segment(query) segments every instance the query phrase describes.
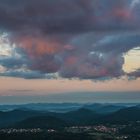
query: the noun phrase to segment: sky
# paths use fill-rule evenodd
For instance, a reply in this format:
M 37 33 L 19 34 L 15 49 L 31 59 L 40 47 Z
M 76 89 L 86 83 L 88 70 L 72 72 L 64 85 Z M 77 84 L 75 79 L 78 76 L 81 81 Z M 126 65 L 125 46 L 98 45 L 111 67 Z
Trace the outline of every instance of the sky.
M 89 97 L 86 93 L 92 93 L 92 98 L 87 98 L 86 102 L 93 100 L 94 102 L 105 101 L 127 102 L 128 101 L 137 102 L 140 95 L 140 14 L 140 0 L 69 0 L 11 0 L 0 0 L 0 103 L 3 99 L 3 103 L 18 102 L 26 102 L 26 99 L 30 98 L 33 103 L 38 101 L 33 97 L 42 97 L 38 102 L 45 101 L 53 101 L 49 98 L 51 95 L 56 103 L 59 96 L 62 102 L 68 101 L 69 97 L 72 101 L 78 102 L 81 95 L 82 95 L 83 99 L 79 101 L 84 101 L 85 94 Z M 96 100 L 99 92 L 104 93 L 100 96 L 100 100 Z M 117 92 L 119 97 L 115 100 Z M 74 96 L 78 94 L 76 101 Z M 49 97 L 47 99 L 43 100 L 43 97 Z M 68 97 L 66 96 L 62 98 L 65 93 Z M 25 97 L 24 101 L 21 100 Z M 110 93 L 108 96 L 107 92 Z M 83 97 L 83 92 L 85 93 Z

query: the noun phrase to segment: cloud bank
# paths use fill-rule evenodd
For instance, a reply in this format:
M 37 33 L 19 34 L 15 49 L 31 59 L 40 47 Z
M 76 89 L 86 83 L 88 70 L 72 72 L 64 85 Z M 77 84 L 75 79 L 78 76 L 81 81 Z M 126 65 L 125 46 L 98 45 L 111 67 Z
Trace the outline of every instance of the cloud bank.
M 103 1 L 95 0 L 23 0 L 0 0 L 0 25 L 1 37 L 0 46 L 2 46 L 0 52 L 0 76 L 10 76 L 26 78 L 55 78 L 59 77 L 68 78 L 91 79 L 95 79 L 118 78 L 125 75 L 139 77 L 139 70 L 131 73 L 127 73 L 123 70 L 124 60 L 124 54 L 130 50 L 140 45 L 140 0 L 101 0 Z M 9 49 L 6 49 L 8 43 Z

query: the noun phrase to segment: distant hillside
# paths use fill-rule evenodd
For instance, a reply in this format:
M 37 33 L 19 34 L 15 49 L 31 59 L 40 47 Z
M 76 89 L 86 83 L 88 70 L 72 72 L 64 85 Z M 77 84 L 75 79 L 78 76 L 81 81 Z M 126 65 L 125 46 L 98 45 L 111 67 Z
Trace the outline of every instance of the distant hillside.
M 96 111 L 98 113 L 103 114 L 107 114 L 115 112 L 121 109 L 125 108 L 127 107 L 119 105 L 107 104 L 93 104 L 89 105 L 85 105 L 84 107 L 91 110 Z
M 82 107 L 83 105 L 84 104 L 72 103 L 30 103 L 32 104 L 28 104 L 14 105 L 0 105 L 0 110 L 3 111 L 7 111 L 14 110 L 20 108 L 25 108 L 38 111 L 46 111 L 61 112 L 66 112 L 78 109 Z
M 126 103 L 95 103 L 91 104 L 90 102 L 90 104 L 70 103 L 31 103 L 29 104 L 13 105 L 0 105 L 0 111 L 11 111 L 16 109 L 25 108 L 30 110 L 43 111 L 47 111 L 63 113 L 76 110 L 81 108 L 85 108 L 98 112 L 96 113 L 100 113 L 105 114 L 114 112 L 119 110 L 120 109 L 127 107 L 131 107 L 139 104 L 135 104 L 131 103 L 130 104 Z

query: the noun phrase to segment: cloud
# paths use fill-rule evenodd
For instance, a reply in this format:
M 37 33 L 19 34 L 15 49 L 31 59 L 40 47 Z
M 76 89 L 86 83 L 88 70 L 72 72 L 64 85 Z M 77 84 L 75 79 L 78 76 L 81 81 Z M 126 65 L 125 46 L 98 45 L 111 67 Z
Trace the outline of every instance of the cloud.
M 13 0 L 11 4 L 11 0 L 0 0 L 1 5 L 0 8 L 1 27 L 5 29 L 17 32 L 20 30 L 29 32 L 35 30 L 40 31 L 44 33 L 76 33 L 85 32 L 93 30 L 112 30 L 117 29 L 134 27 L 136 25 L 134 15 L 131 14 L 130 8 L 131 4 L 130 0 L 120 0 L 116 1 L 108 0 L 104 0 L 101 2 L 97 0 L 70 0 L 72 1 L 66 0 L 39 0 L 41 1 L 35 0 Z
M 131 78 L 139 78 L 140 76 L 140 69 L 138 69 L 132 72 L 128 73 L 128 76 Z
M 15 54 L 8 57 L 9 56 L 3 56 L 9 54 L 4 51 L 0 54 L 4 54 L 0 58 L 0 65 L 6 68 L 5 72 L 0 75 L 28 78 L 46 78 L 53 77 L 56 73 L 61 77 L 68 78 L 91 79 L 100 79 L 117 78 L 127 74 L 123 71 L 124 59 L 123 54 L 140 45 L 140 18 L 139 14 L 140 6 L 140 2 L 135 0 L 119 0 L 115 1 L 109 0 L 67 0 L 15 0 L 0 0 L 0 31 L 7 34 L 2 40 L 7 39 L 8 41 L 7 45 L 15 48 L 10 51 Z
M 127 52 L 135 47 L 139 46 L 140 44 L 140 34 L 136 32 L 135 33 L 129 32 L 131 33 L 127 32 L 129 33 L 125 33 L 113 35 L 106 36 L 101 40 L 95 44 L 95 48 L 94 49 L 98 51 L 98 50 L 102 52 L 110 52 L 123 53 Z
M 26 71 L 28 72 L 20 71 L 12 71 L 14 70 L 8 72 L 2 73 L 0 73 L 0 76 L 13 77 L 19 77 L 27 79 L 39 79 L 46 78 L 45 75 L 40 74 L 42 73 L 36 72 L 32 72 Z

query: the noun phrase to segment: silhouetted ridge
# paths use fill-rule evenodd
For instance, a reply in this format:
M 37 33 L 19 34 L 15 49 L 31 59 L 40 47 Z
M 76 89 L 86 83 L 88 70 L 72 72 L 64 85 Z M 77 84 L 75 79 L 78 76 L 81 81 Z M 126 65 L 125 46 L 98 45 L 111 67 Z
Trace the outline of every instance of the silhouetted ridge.
M 126 123 L 130 121 L 139 121 L 140 119 L 140 108 L 136 107 L 131 107 L 123 109 L 122 109 L 116 112 L 106 116 L 103 118 L 101 119 L 105 122 L 116 123 Z
M 55 117 L 51 116 L 41 116 L 39 117 L 35 117 L 29 118 L 21 122 L 16 125 L 15 126 L 15 127 L 20 128 L 41 128 L 52 129 L 56 129 L 61 128 L 69 125 L 64 121 Z

